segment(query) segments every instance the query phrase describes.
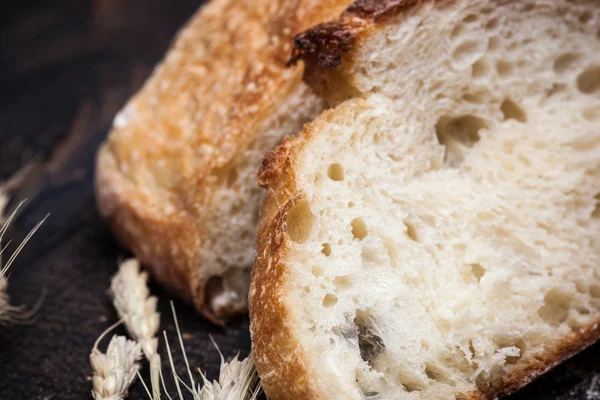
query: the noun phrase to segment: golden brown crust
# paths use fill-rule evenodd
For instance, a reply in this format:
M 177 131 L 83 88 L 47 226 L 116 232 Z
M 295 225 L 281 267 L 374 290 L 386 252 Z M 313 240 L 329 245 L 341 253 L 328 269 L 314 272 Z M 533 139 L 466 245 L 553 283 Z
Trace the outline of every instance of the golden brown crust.
M 99 152 L 97 162 L 96 191 L 99 208 L 118 238 L 153 272 L 154 276 L 175 295 L 193 303 L 204 315 L 215 321 L 220 321 L 231 313 L 245 312 L 245 309 L 228 309 L 218 316 L 205 302 L 205 286 L 212 276 L 222 273 L 223 266 L 207 259 L 200 249 L 219 240 L 215 233 L 224 216 L 218 213 L 220 202 L 215 196 L 236 170 L 240 157 L 252 142 L 262 135 L 264 123 L 301 83 L 302 67 L 286 68 L 286 62 L 291 51 L 293 35 L 317 23 L 339 14 L 350 0 L 281 0 L 250 2 L 231 0 L 213 0 L 200 10 L 180 33 L 163 62 L 115 121 L 115 125 L 108 139 Z
M 545 353 L 534 359 L 524 360 L 522 365 L 511 374 L 503 377 L 497 381 L 489 388 L 482 388 L 487 399 L 492 399 L 513 393 L 523 387 L 542 374 L 593 344 L 600 338 L 600 320 L 599 322 L 583 328 L 578 332 L 573 332 L 565 339 L 554 347 L 546 350 Z
M 355 0 L 338 19 L 320 24 L 308 30 L 297 35 L 294 39 L 295 47 L 289 63 L 294 64 L 301 59 L 324 68 L 339 67 L 342 63 L 343 55 L 352 51 L 361 34 L 369 29 L 381 23 L 384 19 L 413 11 L 424 2 L 438 1 L 440 0 Z
M 356 49 L 360 47 L 360 43 L 384 23 L 392 19 L 401 19 L 419 10 L 422 5 L 429 3 L 450 3 L 455 0 L 355 0 L 338 18 L 315 26 L 310 29 L 295 36 L 293 52 L 288 64 L 293 65 L 301 59 L 305 64 L 304 79 L 315 92 L 329 102 L 330 106 L 336 105 L 347 99 L 360 96 L 360 91 L 357 87 L 355 80 Z
M 286 257 L 290 243 L 286 233 L 286 214 L 303 196 L 296 189 L 292 163 L 296 152 L 301 144 L 301 139 L 287 139 L 282 145 L 267 155 L 259 173 L 259 181 L 268 191 L 262 209 L 261 225 L 259 229 L 257 255 L 252 274 L 252 281 L 249 298 L 253 352 L 259 374 L 262 379 L 262 386 L 271 399 L 314 399 L 320 397 L 311 385 L 311 377 L 304 362 L 303 349 L 289 323 L 291 311 L 286 301 Z

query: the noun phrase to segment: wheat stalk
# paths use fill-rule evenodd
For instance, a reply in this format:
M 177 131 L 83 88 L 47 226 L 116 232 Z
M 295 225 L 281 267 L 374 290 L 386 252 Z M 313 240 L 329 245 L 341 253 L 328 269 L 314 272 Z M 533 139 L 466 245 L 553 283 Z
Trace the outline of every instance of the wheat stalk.
M 45 221 L 48 217 L 47 215 L 43 220 L 36 224 L 19 245 L 9 258 L 5 265 L 2 264 L 2 255 L 8 244 L 0 249 L 0 325 L 10 324 L 15 322 L 28 320 L 37 310 L 41 304 L 43 297 L 41 298 L 39 303 L 30 311 L 25 313 L 25 306 L 14 306 L 10 305 L 10 298 L 6 291 L 8 284 L 6 274 L 18 255 L 32 237 Z M 0 247 L 9 225 L 16 215 L 23 202 L 21 202 L 10 215 L 6 220 L 0 215 L 1 219 L 4 221 L 0 230 Z M 4 196 L 0 191 L 0 199 Z M 6 204 L 0 204 L 2 208 Z M 2 209 L 0 213 L 4 210 Z
M 118 324 L 115 324 L 101 335 L 96 342 L 90 355 L 90 363 L 94 372 L 93 381 L 92 397 L 96 400 L 120 400 L 125 398 L 129 387 L 135 378 L 139 368 L 139 360 L 141 357 L 141 346 L 134 341 L 130 340 L 123 336 L 115 335 L 112 337 L 105 354 L 98 350 L 99 343 L 106 334 Z
M 20 306 L 16 307 L 10 305 L 10 298 L 6 291 L 8 284 L 6 274 L 18 255 L 25 245 L 48 217 L 48 215 L 32 229 L 26 237 L 9 258 L 5 265 L 2 262 L 2 256 L 8 244 L 3 247 L 2 243 L 6 232 L 11 222 L 16 216 L 24 203 L 24 201 L 20 202 L 7 216 L 6 210 L 10 200 L 9 192 L 18 188 L 39 166 L 39 162 L 35 161 L 27 164 L 6 181 L 0 184 L 0 286 L 0 325 L 8 324 L 29 319 L 37 310 L 43 300 L 43 295 L 40 299 L 40 303 L 33 308 L 30 312 L 24 313 L 26 307 Z
M 157 311 L 157 298 L 150 295 L 147 285 L 148 276 L 146 272 L 140 271 L 139 262 L 135 259 L 129 259 L 120 263 L 119 270 L 112 280 L 111 285 L 111 291 L 114 306 L 119 316 L 123 321 L 130 336 L 139 343 L 144 354 L 150 363 L 151 381 L 153 395 L 155 399 L 160 399 L 160 374 L 161 366 L 160 357 L 157 352 L 158 340 L 155 336 L 158 330 L 160 322 L 160 315 Z

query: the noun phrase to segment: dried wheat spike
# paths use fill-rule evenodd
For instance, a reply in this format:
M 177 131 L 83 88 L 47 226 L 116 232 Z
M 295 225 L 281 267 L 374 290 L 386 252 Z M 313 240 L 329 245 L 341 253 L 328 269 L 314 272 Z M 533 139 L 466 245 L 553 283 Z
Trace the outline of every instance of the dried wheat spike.
M 117 400 L 124 399 L 127 395 L 127 391 L 129 387 L 134 379 L 139 368 L 139 360 L 141 357 L 141 350 L 139 344 L 122 336 L 114 335 L 109 344 L 105 354 L 98 350 L 98 341 L 95 345 L 90 356 L 90 362 L 94 372 L 92 396 L 96 400 Z
M 246 359 L 239 361 L 237 356 L 232 359 L 229 363 L 225 362 L 221 355 L 221 367 L 218 381 L 209 382 L 203 374 L 202 376 L 204 383 L 198 397 L 203 400 L 227 400 L 231 399 L 240 400 L 255 400 L 260 392 L 260 388 L 257 387 L 258 379 L 253 358 L 251 354 Z
M 139 262 L 135 259 L 129 259 L 124 261 L 120 264 L 118 273 L 113 277 L 111 285 L 111 293 L 113 297 L 113 304 L 119 316 L 123 321 L 131 337 L 137 341 L 141 346 L 144 353 L 150 361 L 155 353 L 156 355 L 158 341 L 155 337 L 159 327 L 160 321 L 160 316 L 156 309 L 157 303 L 157 298 L 150 295 L 147 285 L 148 274 L 140 270 Z
M 160 323 L 160 316 L 157 310 L 157 298 L 150 295 L 147 285 L 148 276 L 146 272 L 140 271 L 139 262 L 135 259 L 129 259 L 120 263 L 118 272 L 113 278 L 111 284 L 111 290 L 114 306 L 119 316 L 124 322 L 130 336 L 139 343 L 146 357 L 150 363 L 152 391 L 154 400 L 160 400 L 160 376 L 161 364 L 160 357 L 157 352 L 158 341 L 155 337 Z

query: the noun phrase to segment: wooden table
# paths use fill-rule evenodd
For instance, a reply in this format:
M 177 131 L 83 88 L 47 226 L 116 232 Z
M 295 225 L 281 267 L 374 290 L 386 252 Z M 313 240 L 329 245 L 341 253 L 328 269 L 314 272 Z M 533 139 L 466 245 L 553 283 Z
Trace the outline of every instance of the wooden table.
M 197 0 L 35 0 L 29 1 L 1 0 L 0 10 L 0 177 L 8 177 L 29 160 L 38 157 L 44 162 L 39 175 L 39 191 L 10 231 L 10 237 L 17 243 L 34 224 L 51 212 L 50 217 L 12 267 L 9 290 L 15 304 L 34 305 L 41 294 L 46 293 L 42 308 L 30 324 L 0 328 L 0 399 L 85 399 L 90 397 L 91 382 L 88 355 L 98 335 L 117 319 L 106 291 L 111 277 L 115 273 L 118 257 L 128 255 L 115 241 L 95 209 L 92 181 L 95 150 L 106 134 L 114 115 L 133 92 L 139 88 L 167 47 L 176 30 L 202 2 Z M 239 351 L 245 356 L 250 348 L 247 318 L 236 321 L 223 331 L 200 319 L 190 307 L 176 303 L 191 363 L 207 371 L 210 378 L 217 376 L 219 357 L 208 338 L 211 333 L 227 358 Z M 600 399 L 600 347 L 596 345 L 540 379 L 511 399 Z M 175 346 L 175 333 L 167 294 L 154 284 L 151 289 L 160 299 L 163 326 Z M 131 399 L 146 398 L 138 381 L 133 387 Z M 178 351 L 174 360 L 180 368 L 184 365 Z

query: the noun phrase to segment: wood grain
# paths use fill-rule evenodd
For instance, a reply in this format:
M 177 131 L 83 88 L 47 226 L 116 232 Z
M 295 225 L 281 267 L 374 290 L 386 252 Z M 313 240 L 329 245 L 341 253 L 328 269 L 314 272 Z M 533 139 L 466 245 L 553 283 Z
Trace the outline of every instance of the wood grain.
M 33 181 L 38 191 L 16 193 L 20 197 L 36 194 L 9 233 L 17 243 L 35 223 L 49 213 L 50 217 L 11 270 L 9 292 L 17 304 L 33 305 L 42 293 L 46 293 L 44 304 L 31 324 L 0 328 L 0 399 L 90 399 L 90 372 L 88 354 L 97 336 L 117 318 L 106 292 L 118 258 L 128 254 L 119 248 L 95 209 L 92 181 L 95 150 L 106 134 L 115 113 L 141 85 L 165 50 L 176 31 L 202 2 L 198 0 L 3 0 L 0 7 L 0 178 L 9 176 L 34 157 L 42 159 L 42 165 Z M 227 358 L 240 351 L 244 354 L 250 349 L 247 319 L 240 319 L 223 332 L 197 316 L 191 308 L 176 302 L 191 364 L 207 371 L 210 378 L 217 377 L 219 357 L 208 338 L 211 333 Z M 596 345 L 535 382 L 512 399 L 600 399 L 600 347 Z M 159 296 L 163 326 L 176 349 L 174 325 L 169 310 L 169 297 L 155 284 L 151 290 Z M 131 399 L 146 398 L 139 382 L 134 385 Z M 179 367 L 184 365 L 178 350 L 174 361 Z

